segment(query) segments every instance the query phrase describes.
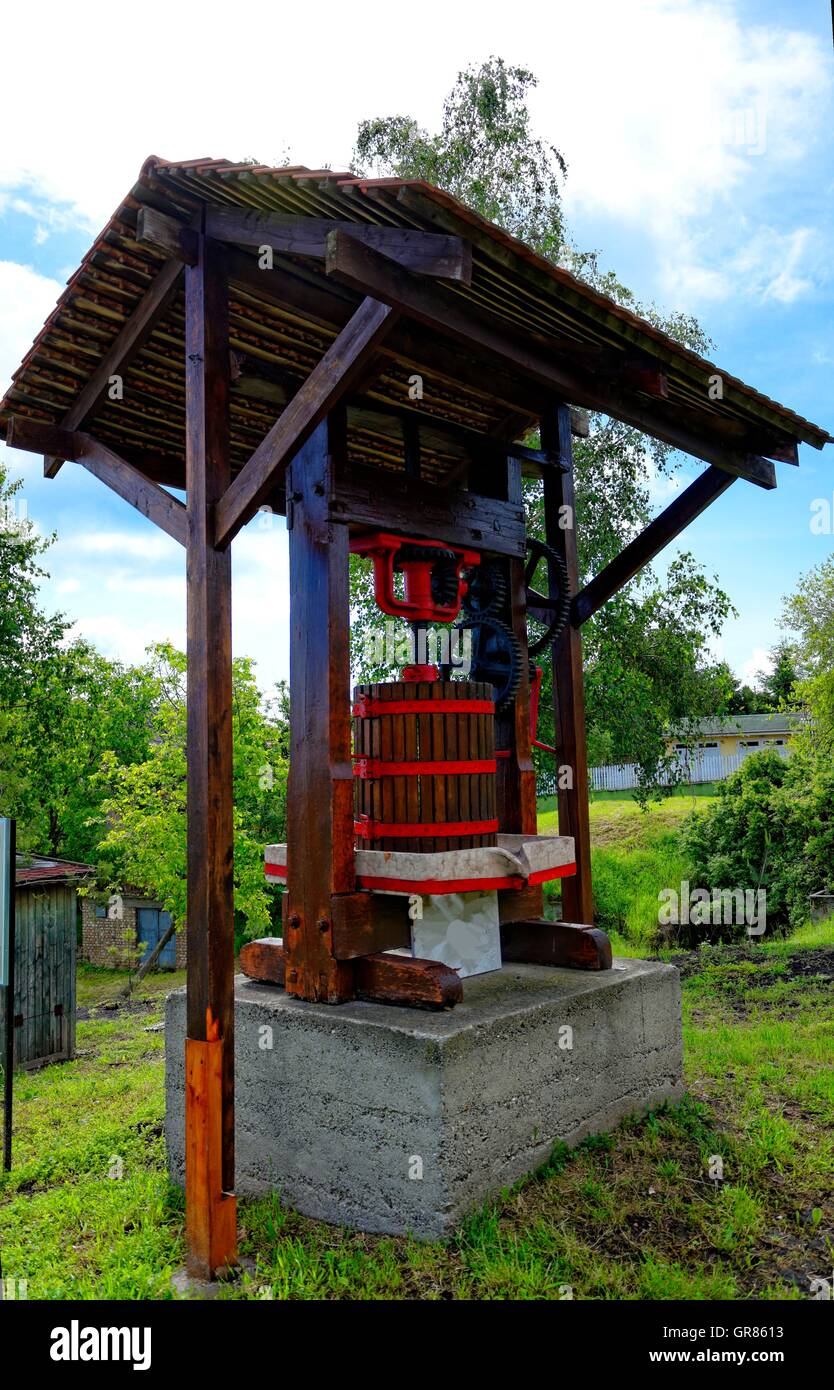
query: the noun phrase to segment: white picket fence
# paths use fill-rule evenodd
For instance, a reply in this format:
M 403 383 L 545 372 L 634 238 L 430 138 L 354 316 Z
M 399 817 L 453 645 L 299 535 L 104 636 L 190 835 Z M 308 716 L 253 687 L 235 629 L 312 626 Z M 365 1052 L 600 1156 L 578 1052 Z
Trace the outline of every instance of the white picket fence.
M 744 749 L 734 754 L 723 754 L 718 750 L 698 750 L 687 760 L 685 753 L 679 756 L 686 767 L 685 783 L 694 784 L 723 780 L 740 767 L 747 757 L 762 750 L 762 747 Z M 590 769 L 591 786 L 594 791 L 635 789 L 638 785 L 637 766 L 632 764 L 600 766 Z M 790 755 L 789 745 L 773 745 L 777 753 L 785 759 Z

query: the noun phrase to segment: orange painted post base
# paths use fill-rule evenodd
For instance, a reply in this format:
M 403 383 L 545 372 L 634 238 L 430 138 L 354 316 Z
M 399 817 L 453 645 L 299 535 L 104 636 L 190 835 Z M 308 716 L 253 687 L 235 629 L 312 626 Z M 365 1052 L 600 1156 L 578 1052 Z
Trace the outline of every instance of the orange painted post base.
M 188 1038 L 185 1045 L 186 1081 L 186 1112 L 185 1175 L 186 1200 L 187 1272 L 194 1278 L 212 1279 L 219 1270 L 236 1263 L 236 1198 L 222 1189 L 221 1101 L 223 1040 L 203 1041 Z

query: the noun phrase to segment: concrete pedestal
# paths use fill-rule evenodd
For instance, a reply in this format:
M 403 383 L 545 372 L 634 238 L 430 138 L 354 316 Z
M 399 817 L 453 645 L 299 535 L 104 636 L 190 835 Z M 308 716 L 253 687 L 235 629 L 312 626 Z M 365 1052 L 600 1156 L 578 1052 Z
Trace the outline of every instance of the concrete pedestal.
M 308 1216 L 365 1230 L 430 1238 L 446 1236 L 469 1210 L 544 1162 L 559 1139 L 570 1144 L 683 1094 L 679 977 L 675 968 L 654 962 L 619 960 L 612 971 L 596 973 L 516 964 L 466 981 L 464 1002 L 449 1012 L 434 1014 L 362 1002 L 338 1006 L 313 1005 L 289 998 L 281 989 L 237 977 L 236 984 L 236 1078 L 237 1194 L 245 1197 L 278 1188 L 287 1203 Z M 168 997 L 166 1012 L 166 1134 L 171 1177 L 183 1181 L 185 995 L 181 990 Z

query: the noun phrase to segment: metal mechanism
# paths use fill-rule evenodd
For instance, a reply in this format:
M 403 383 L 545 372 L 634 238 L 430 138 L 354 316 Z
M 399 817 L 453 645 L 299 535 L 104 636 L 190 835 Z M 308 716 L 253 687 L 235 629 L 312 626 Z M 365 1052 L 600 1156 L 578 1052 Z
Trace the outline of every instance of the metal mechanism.
M 467 587 L 466 571 L 480 564 L 480 555 L 474 551 L 450 548 L 425 540 L 407 540 L 403 537 L 381 532 L 351 539 L 350 552 L 373 560 L 375 601 L 383 613 L 417 622 L 449 623 L 457 618 Z M 399 573 L 403 576 L 405 593 L 401 598 L 396 591 L 396 577 Z
M 506 575 L 498 561 L 485 561 L 469 576 L 467 590 L 463 597 L 463 608 L 468 616 L 476 618 L 495 617 L 503 613 L 507 602 L 507 586 Z
M 494 688 L 497 713 L 503 712 L 511 706 L 519 687 L 523 669 L 523 659 L 520 644 L 512 629 L 500 619 L 491 617 L 464 620 L 459 627 L 470 632 L 472 641 L 470 675 L 472 680 L 489 682 Z
M 524 573 L 526 606 L 528 623 L 528 651 L 531 656 L 537 655 L 546 649 L 566 626 L 570 616 L 570 584 L 565 560 L 553 547 L 536 537 L 527 536 L 527 560 Z M 547 593 L 543 594 L 533 586 L 543 567 L 546 571 Z

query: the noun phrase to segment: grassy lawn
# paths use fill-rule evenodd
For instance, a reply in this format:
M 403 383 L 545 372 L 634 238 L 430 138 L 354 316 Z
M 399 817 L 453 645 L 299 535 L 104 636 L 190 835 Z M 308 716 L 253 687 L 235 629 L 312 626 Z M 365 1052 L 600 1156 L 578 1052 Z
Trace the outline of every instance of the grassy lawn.
M 450 1242 L 426 1244 L 337 1230 L 282 1209 L 277 1198 L 239 1204 L 240 1248 L 257 1259 L 257 1275 L 223 1291 L 223 1297 L 337 1299 L 559 1299 L 570 1289 L 576 1299 L 806 1298 L 811 1278 L 830 1276 L 834 1254 L 834 1074 L 830 1066 L 833 1028 L 834 922 L 774 944 L 700 950 L 677 958 L 683 972 L 688 1099 L 571 1151 L 557 1150 L 546 1168 L 473 1216 Z M 15 1168 L 0 1184 L 3 1275 L 28 1279 L 29 1298 L 170 1298 L 170 1274 L 183 1259 L 183 1196 L 167 1182 L 164 1165 L 162 998 L 181 976 L 154 976 L 129 1008 L 112 1008 L 124 976 L 83 969 L 77 1059 L 16 1077 Z M 708 1175 L 717 1156 L 723 1164 L 723 1182 Z
M 659 891 L 663 888 L 676 888 L 689 877 L 689 867 L 679 848 L 677 832 L 685 818 L 708 807 L 716 797 L 714 784 L 705 784 L 686 791 L 679 791 L 642 809 L 628 793 L 595 793 L 590 806 L 591 852 L 596 924 L 606 930 L 621 954 L 646 954 L 657 952 Z M 554 797 L 539 802 L 539 833 L 559 831 Z M 548 891 L 552 899 L 558 899 L 560 888 L 556 884 Z
M 593 794 L 590 805 L 591 843 L 597 848 L 613 845 L 622 848 L 646 847 L 654 842 L 658 836 L 676 830 L 684 819 L 694 810 L 703 809 L 715 796 L 715 784 L 704 784 L 686 792 L 678 791 L 658 803 L 653 801 L 644 812 L 628 793 L 602 792 Z M 558 832 L 558 824 L 555 798 L 544 798 L 539 803 L 539 833 Z

